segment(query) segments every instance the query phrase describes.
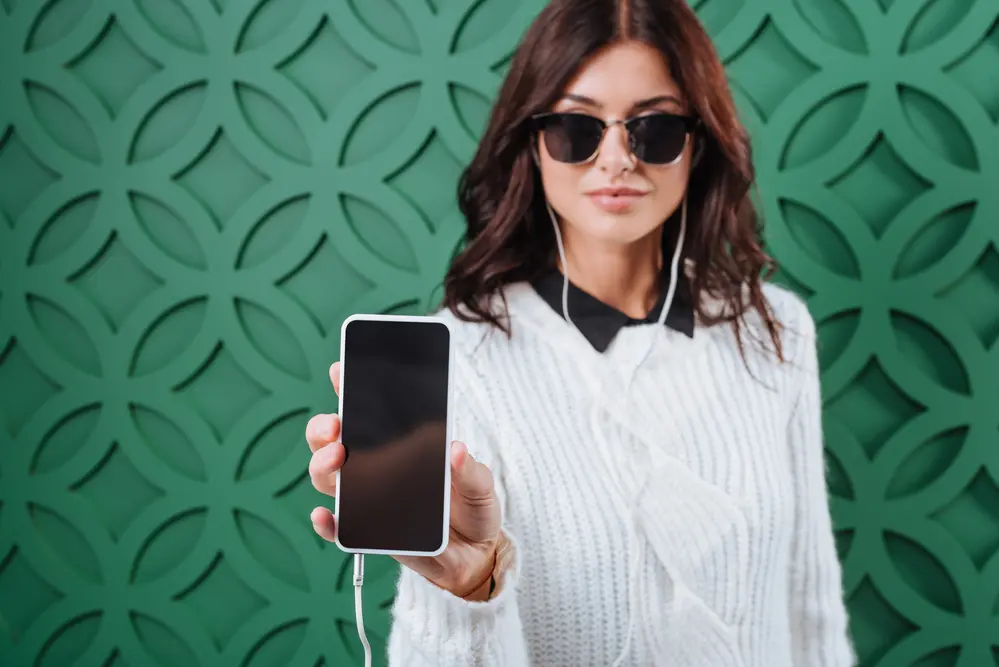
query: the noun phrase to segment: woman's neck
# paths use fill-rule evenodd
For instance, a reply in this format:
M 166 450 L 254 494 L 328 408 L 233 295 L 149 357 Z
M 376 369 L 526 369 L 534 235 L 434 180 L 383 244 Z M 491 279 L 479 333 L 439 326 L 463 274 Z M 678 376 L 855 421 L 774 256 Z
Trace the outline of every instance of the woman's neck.
M 576 238 L 566 224 L 563 229 L 569 278 L 574 284 L 598 299 L 634 318 L 644 318 L 656 302 L 662 289 L 661 278 L 662 257 L 661 242 L 661 229 L 631 244 L 619 245 L 600 240 Z M 559 270 L 566 273 L 559 261 Z

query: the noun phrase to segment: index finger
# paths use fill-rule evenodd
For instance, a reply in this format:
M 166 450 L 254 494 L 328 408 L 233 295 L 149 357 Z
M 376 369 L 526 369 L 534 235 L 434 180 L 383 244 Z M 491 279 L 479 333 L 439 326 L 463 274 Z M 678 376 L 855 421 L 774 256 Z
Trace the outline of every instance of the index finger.
M 339 397 L 340 391 L 340 361 L 336 361 L 329 367 L 329 375 L 335 392 Z

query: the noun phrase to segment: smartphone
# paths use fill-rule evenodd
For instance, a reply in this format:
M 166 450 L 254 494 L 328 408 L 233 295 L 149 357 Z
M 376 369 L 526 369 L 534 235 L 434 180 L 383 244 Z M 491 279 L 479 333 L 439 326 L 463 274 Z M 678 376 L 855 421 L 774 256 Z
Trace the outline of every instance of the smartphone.
M 337 475 L 334 513 L 337 519 L 336 544 L 344 551 L 355 553 L 432 556 L 443 552 L 449 540 L 450 470 L 454 352 L 451 323 L 434 317 L 373 314 L 359 314 L 348 317 L 341 326 L 340 381 L 341 442 L 347 454 Z

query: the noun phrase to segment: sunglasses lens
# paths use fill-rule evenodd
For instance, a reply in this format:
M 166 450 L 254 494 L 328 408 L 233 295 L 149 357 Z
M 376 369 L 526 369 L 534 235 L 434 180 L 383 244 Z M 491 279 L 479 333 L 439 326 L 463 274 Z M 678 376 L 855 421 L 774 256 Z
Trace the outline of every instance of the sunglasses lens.
M 679 157 L 685 146 L 687 129 L 683 120 L 676 117 L 664 114 L 652 114 L 634 119 L 629 124 L 629 133 L 631 137 L 633 151 L 637 159 L 650 164 L 662 164 L 671 163 Z
M 546 117 L 543 126 L 543 135 L 546 149 L 555 161 L 567 163 L 576 163 L 585 161 L 593 155 L 599 146 L 603 133 L 603 125 L 598 119 L 580 114 L 563 114 Z

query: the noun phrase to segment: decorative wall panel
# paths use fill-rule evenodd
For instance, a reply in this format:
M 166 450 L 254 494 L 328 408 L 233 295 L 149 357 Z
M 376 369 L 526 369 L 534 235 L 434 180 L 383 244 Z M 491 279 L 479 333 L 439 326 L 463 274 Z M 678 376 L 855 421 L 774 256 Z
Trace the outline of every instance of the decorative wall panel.
M 354 310 L 423 313 L 435 305 L 441 277 L 463 234 L 453 195 L 460 168 L 470 157 L 513 48 L 542 3 L 536 0 L 0 0 L 0 663 L 7 665 L 359 665 L 348 558 L 313 535 L 307 513 L 323 500 L 308 482 L 304 425 L 309 414 L 337 409 L 325 370 L 338 352 L 339 322 Z M 864 665 L 999 665 L 999 79 L 999 2 L 986 0 L 705 0 L 694 3 L 726 62 L 741 111 L 753 135 L 769 246 L 784 266 L 780 280 L 805 295 L 820 325 L 830 485 L 855 639 Z M 369 634 L 382 658 L 396 568 L 389 559 L 371 558 L 365 590 Z

